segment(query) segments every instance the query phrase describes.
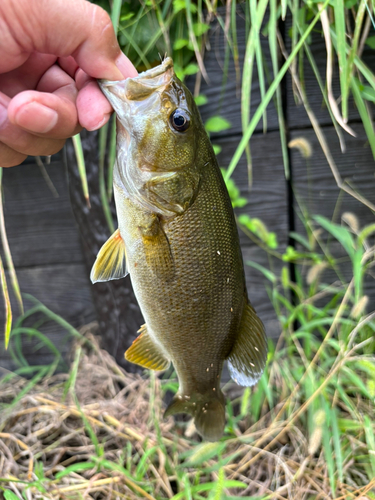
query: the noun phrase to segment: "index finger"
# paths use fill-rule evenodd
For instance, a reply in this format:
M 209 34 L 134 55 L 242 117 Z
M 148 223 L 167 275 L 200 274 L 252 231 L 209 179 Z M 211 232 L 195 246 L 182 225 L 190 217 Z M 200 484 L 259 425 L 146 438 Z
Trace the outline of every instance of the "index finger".
M 73 56 L 79 66 L 92 77 L 115 80 L 136 76 L 137 72 L 133 65 L 120 50 L 110 17 L 102 8 L 85 0 L 56 0 L 52 2 L 43 0 L 17 0 L 1 0 L 0 17 L 3 23 L 4 39 L 7 43 L 4 52 L 10 56 L 3 63 L 2 72 L 9 71 L 18 66 L 19 62 L 15 54 L 31 53 L 35 51 L 55 55 L 61 57 Z

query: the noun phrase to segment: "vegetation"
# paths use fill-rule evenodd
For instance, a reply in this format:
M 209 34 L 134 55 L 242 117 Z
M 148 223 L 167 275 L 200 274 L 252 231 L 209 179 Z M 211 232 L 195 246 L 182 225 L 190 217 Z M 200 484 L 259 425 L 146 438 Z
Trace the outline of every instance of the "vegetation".
M 284 250 L 262 221 L 244 213 L 238 216 L 239 227 L 273 258 L 285 262 L 279 274 L 254 262 L 245 262 L 263 273 L 283 333 L 275 345 L 272 341 L 266 370 L 258 386 L 245 390 L 229 382 L 223 389 L 228 398 L 225 437 L 218 443 L 201 443 L 189 421 L 162 420 L 163 398 L 169 398 L 178 388 L 173 372 L 159 378 L 147 371 L 143 378 L 125 373 L 98 344 L 95 324 L 78 331 L 38 302 L 14 323 L 9 348 L 18 369 L 0 380 L 0 488 L 6 500 L 23 499 L 137 498 L 198 500 L 323 498 L 348 499 L 360 498 L 375 499 L 375 312 L 370 312 L 365 280 L 373 279 L 375 223 L 363 227 L 354 214 L 345 213 L 339 224 L 302 210 L 306 234 L 291 233 L 291 244 Z M 361 60 L 365 45 L 375 48 L 372 33 L 374 5 L 365 0 L 328 1 L 261 0 L 238 3 L 229 0 L 221 10 L 215 0 L 115 1 L 101 4 L 110 11 L 123 48 L 140 71 L 158 62 L 160 54 L 172 54 L 180 79 L 196 74 L 195 97 L 198 105 L 205 105 L 206 97 L 200 93 L 201 78 L 205 78 L 204 57 L 210 23 L 215 19 L 226 35 L 224 83 L 229 60 L 232 56 L 242 88 L 242 137 L 231 161 L 223 171 L 234 207 L 242 210 L 246 203 L 231 177 L 242 154 L 246 154 L 250 181 L 252 168 L 249 140 L 261 118 L 267 130 L 267 106 L 273 99 L 278 115 L 285 173 L 290 174 L 280 83 L 289 69 L 297 98 L 304 106 L 338 186 L 374 210 L 374 206 L 340 178 L 323 131 L 310 107 L 304 84 L 304 68 L 310 64 L 343 149 L 344 132 L 353 133 L 348 122 L 349 96 L 354 102 L 375 157 L 375 139 L 370 104 L 375 101 L 375 75 Z M 114 141 L 113 122 L 102 129 L 100 137 L 101 196 L 109 227 L 113 227 L 110 211 Z M 39 330 L 37 318 L 33 328 L 24 327 L 24 321 L 38 313 L 60 324 L 75 340 L 70 367 L 65 366 L 58 349 Z M 49 366 L 30 366 L 22 354 L 23 337 L 34 337 L 36 348 L 48 347 L 55 359 Z M 311 47 L 313 33 L 319 31 L 324 38 L 328 52 L 326 80 L 321 79 Z M 240 69 L 235 12 L 240 8 L 248 26 L 244 66 Z M 253 75 L 256 64 L 262 100 L 251 120 L 249 112 Z M 341 99 L 338 107 L 332 92 L 332 69 L 335 57 L 338 61 Z M 231 126 L 223 117 L 216 116 L 205 122 L 210 134 Z M 77 136 L 75 145 L 85 187 L 84 161 Z M 273 67 L 266 67 L 263 38 L 267 38 Z M 8 268 L 12 269 L 4 231 L 0 227 Z M 290 27 L 282 36 L 281 24 L 290 18 Z M 4 295 L 8 297 L 3 269 L 0 263 Z M 10 307 L 8 298 L 7 329 L 10 333 Z M 20 296 L 14 272 L 12 286 Z M 308 144 L 298 144 L 308 157 Z M 108 165 L 103 153 L 109 144 Z M 279 52 L 286 62 L 279 64 Z

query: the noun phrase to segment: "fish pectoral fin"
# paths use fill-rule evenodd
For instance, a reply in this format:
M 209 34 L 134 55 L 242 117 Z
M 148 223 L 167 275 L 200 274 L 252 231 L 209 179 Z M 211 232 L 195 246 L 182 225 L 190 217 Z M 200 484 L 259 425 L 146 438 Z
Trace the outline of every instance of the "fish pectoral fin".
M 142 239 L 145 256 L 147 264 L 154 275 L 166 281 L 170 281 L 174 277 L 175 269 L 172 253 L 168 239 L 158 218 L 155 218 L 152 224 L 148 227 L 141 227 L 139 228 L 142 235 Z
M 126 251 L 124 242 L 120 234 L 119 229 L 117 229 L 101 248 L 98 254 L 90 275 L 92 283 L 109 281 L 110 280 L 124 278 L 128 273 L 126 262 Z
M 227 359 L 229 371 L 232 379 L 241 386 L 251 386 L 258 382 L 264 370 L 267 357 L 267 340 L 263 324 L 251 304 L 247 302 L 244 309 L 241 321 L 239 332 L 235 343 Z
M 125 353 L 125 359 L 131 362 L 152 370 L 159 371 L 164 371 L 170 366 L 170 360 L 166 358 L 160 347 L 156 344 L 150 336 L 147 330 L 147 325 L 145 324 L 139 330 L 140 335 L 136 338 L 130 348 Z

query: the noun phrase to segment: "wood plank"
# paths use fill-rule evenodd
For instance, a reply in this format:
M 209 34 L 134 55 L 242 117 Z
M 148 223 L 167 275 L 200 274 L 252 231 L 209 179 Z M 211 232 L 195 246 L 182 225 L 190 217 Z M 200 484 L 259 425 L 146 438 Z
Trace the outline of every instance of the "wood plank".
M 341 192 L 338 188 L 326 159 L 313 130 L 309 129 L 301 131 L 292 131 L 291 138 L 302 137 L 310 143 L 314 155 L 308 160 L 304 159 L 297 149 L 291 149 L 291 160 L 293 167 L 293 185 L 297 199 L 301 200 L 311 214 L 320 214 L 330 218 L 335 213 L 336 222 L 340 220 L 340 216 L 344 211 L 356 213 L 362 224 L 373 222 L 373 214 L 370 209 L 348 194 Z M 352 126 L 357 134 L 357 138 L 347 136 L 347 149 L 345 153 L 341 153 L 339 142 L 334 127 L 328 127 L 323 130 L 342 179 L 346 179 L 355 190 L 374 204 L 375 198 L 374 160 L 363 129 L 360 125 L 356 124 Z M 302 229 L 302 224 L 297 220 L 297 229 Z
M 233 178 L 240 190 L 241 196 L 248 198 L 248 203 L 245 207 L 235 210 L 236 214 L 244 213 L 252 217 L 260 218 L 266 225 L 269 230 L 276 233 L 279 244 L 278 252 L 283 252 L 287 244 L 289 231 L 288 224 L 288 206 L 287 185 L 285 180 L 279 132 L 272 132 L 265 135 L 257 134 L 252 137 L 251 142 L 254 169 L 253 174 L 253 186 L 249 190 L 246 162 L 243 156 L 234 173 Z M 245 264 L 246 280 L 250 299 L 265 325 L 268 337 L 276 339 L 280 334 L 281 328 L 268 295 L 269 282 L 262 273 Z M 240 239 L 244 262 L 253 261 L 267 268 L 271 268 L 279 276 L 284 263 L 278 259 L 270 256 L 263 250 L 251 241 L 245 234 L 240 231 Z M 227 167 L 240 139 L 240 137 L 215 140 L 222 147 L 222 151 L 218 156 L 219 165 Z
M 313 150 L 313 157 L 306 161 L 297 150 L 291 150 L 291 157 L 293 168 L 293 186 L 296 199 L 295 207 L 297 215 L 296 220 L 296 232 L 305 233 L 303 225 L 299 216 L 302 210 L 306 211 L 311 215 L 322 215 L 339 224 L 341 223 L 341 217 L 344 212 L 349 212 L 355 215 L 360 227 L 374 223 L 374 214 L 368 207 L 345 192 L 338 188 L 324 155 L 312 130 L 306 130 L 302 132 L 292 132 L 292 138 L 302 136 L 310 142 Z M 333 127 L 325 128 L 324 133 L 341 176 L 359 193 L 375 205 L 375 190 L 374 161 L 362 127 L 356 124 L 352 126 L 357 134 L 357 138 L 349 137 L 347 141 L 347 150 L 345 154 L 341 153 L 340 148 L 335 131 Z M 371 300 L 370 309 L 375 308 L 375 279 L 369 275 L 366 279 L 366 290 Z M 329 246 L 330 250 L 335 257 L 348 256 L 337 241 L 333 241 Z M 352 270 L 349 259 L 340 266 L 340 271 L 346 280 L 350 279 Z M 326 271 L 322 278 L 330 282 L 338 277 L 332 271 Z M 369 241 L 374 244 L 375 240 L 372 236 Z
M 18 269 L 17 274 L 22 292 L 31 294 L 54 312 L 58 314 L 75 327 L 83 325 L 93 321 L 96 317 L 91 294 L 91 286 L 85 264 L 60 264 L 59 265 L 37 266 L 32 268 Z M 55 322 L 50 321 L 36 327 L 49 338 L 65 357 L 69 351 L 71 340 L 64 329 Z M 37 342 L 35 338 L 31 339 L 24 335 L 22 341 L 22 349 L 24 355 L 30 364 L 39 364 L 51 362 L 53 358 L 48 349 L 44 347 L 34 353 Z M 9 351 L 5 351 L 3 329 L 0 329 L 0 366 L 10 370 L 16 366 L 11 359 Z M 37 319 L 34 315 L 26 320 L 25 325 L 31 327 L 41 318 L 40 314 Z M 12 295 L 12 306 L 15 317 L 17 316 L 17 305 Z M 0 312 L 0 324 L 4 325 L 4 311 L 2 306 Z M 25 309 L 31 308 L 32 302 L 25 299 Z
M 26 267 L 66 263 L 83 262 L 82 252 L 79 237 L 78 227 L 75 221 L 71 207 L 65 169 L 61 160 L 61 155 L 57 156 L 46 169 L 60 197 L 55 198 L 44 179 L 39 168 L 33 158 L 33 163 L 25 164 L 4 170 L 3 179 L 4 215 L 9 243 L 15 267 Z
M 235 134 L 242 134 L 241 117 L 241 87 L 242 71 L 246 47 L 246 41 L 247 37 L 244 8 L 245 3 L 236 6 L 237 12 L 237 32 L 239 59 L 239 66 L 241 70 L 241 77 L 237 80 L 233 57 L 231 53 L 226 82 L 223 83 L 224 75 L 225 49 L 227 42 L 224 32 L 217 21 L 213 21 L 209 36 L 209 48 L 204 55 L 204 63 L 209 79 L 209 84 L 203 80 L 200 93 L 206 95 L 209 103 L 199 108 L 204 122 L 212 116 L 219 115 L 227 119 L 232 125 L 231 129 L 212 135 L 223 137 Z M 250 116 L 252 116 L 260 103 L 261 99 L 257 68 L 255 62 L 252 83 Z M 268 131 L 278 130 L 278 120 L 274 104 L 272 100 L 267 109 Z M 261 37 L 261 44 L 263 53 L 264 65 L 268 70 L 271 80 L 273 75 L 268 43 L 266 37 Z M 187 82 L 190 89 L 194 91 L 195 77 L 190 77 Z M 217 12 L 225 19 L 225 7 L 220 7 Z M 262 119 L 258 124 L 256 130 L 263 131 Z

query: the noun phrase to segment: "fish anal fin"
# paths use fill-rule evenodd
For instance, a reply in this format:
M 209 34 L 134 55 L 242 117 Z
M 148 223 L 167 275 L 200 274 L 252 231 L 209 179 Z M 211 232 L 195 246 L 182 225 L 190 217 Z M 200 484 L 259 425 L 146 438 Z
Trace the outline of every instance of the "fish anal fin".
M 125 353 L 125 359 L 133 363 L 155 371 L 164 371 L 170 366 L 170 362 L 157 344 L 153 340 L 150 336 L 147 330 L 147 325 L 143 325 L 139 331 L 140 335 L 136 338 L 131 346 L 127 350 Z
M 244 309 L 237 338 L 231 351 L 227 359 L 229 371 L 232 379 L 241 386 L 251 386 L 257 383 L 261 376 L 264 370 L 267 358 L 267 340 L 263 324 L 251 304 L 247 302 Z
M 110 280 L 123 278 L 128 274 L 126 262 L 126 251 L 124 242 L 120 234 L 119 229 L 117 229 L 101 248 L 94 263 L 90 276 L 92 283 L 109 281 Z

